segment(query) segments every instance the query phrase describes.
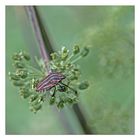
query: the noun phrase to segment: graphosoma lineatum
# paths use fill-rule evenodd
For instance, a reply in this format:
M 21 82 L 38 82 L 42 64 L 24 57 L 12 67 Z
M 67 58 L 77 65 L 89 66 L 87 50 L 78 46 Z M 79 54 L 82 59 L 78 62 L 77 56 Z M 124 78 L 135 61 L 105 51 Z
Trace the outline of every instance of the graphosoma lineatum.
M 45 91 L 46 89 L 46 91 L 49 90 L 54 87 L 60 82 L 64 79 L 65 79 L 65 76 L 62 74 L 58 72 L 52 72 L 50 73 L 42 80 L 37 84 L 36 89 L 37 92 Z

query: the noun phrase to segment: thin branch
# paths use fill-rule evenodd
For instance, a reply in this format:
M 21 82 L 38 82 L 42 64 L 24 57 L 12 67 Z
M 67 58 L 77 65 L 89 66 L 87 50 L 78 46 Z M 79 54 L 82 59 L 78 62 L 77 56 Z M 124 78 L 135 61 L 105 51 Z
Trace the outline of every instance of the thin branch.
M 35 34 L 36 40 L 37 38 L 37 42 L 38 44 L 40 49 L 40 53 L 46 65 L 46 67 L 49 73 L 49 71 L 50 71 L 48 67 L 47 66 L 48 61 L 49 63 L 50 58 L 49 53 L 46 53 L 46 49 L 44 41 L 42 35 L 41 31 L 37 17 L 35 10 L 33 6 L 25 6 L 25 8 L 29 17 L 31 24 Z
M 51 59 L 50 55 L 49 54 L 53 53 L 54 51 L 52 43 L 50 40 L 47 28 L 46 26 L 44 27 L 41 17 L 39 14 L 39 13 L 36 7 L 34 5 L 34 9 L 36 14 L 36 18 L 37 18 L 40 29 L 42 36 L 42 38 L 44 42 L 47 52 L 50 59 Z
M 86 133 L 84 134 L 93 134 L 93 133 L 88 126 L 85 118 L 78 104 L 74 104 L 73 107 L 73 109 L 82 127 L 84 132 Z

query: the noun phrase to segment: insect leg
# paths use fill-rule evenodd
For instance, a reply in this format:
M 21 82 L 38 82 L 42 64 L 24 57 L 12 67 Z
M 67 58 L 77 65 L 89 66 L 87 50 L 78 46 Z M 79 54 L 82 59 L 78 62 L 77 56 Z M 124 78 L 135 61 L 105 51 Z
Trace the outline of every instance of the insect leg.
M 77 93 L 77 91 L 65 84 L 61 82 L 60 81 L 61 84 L 67 87 L 73 91 L 75 92 L 76 95 Z
M 58 89 L 57 90 L 61 92 L 65 92 L 66 90 L 66 86 L 63 85 L 59 83 L 58 84 L 60 88 Z
M 56 87 L 54 85 L 54 90 L 52 95 L 50 96 L 54 97 L 56 92 Z

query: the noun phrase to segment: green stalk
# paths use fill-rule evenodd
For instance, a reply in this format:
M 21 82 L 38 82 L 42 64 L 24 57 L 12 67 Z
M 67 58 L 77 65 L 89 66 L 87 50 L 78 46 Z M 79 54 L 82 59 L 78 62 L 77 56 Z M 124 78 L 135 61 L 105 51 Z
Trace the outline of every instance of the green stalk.
M 37 40 L 37 42 L 40 48 L 40 53 L 45 63 L 46 64 L 48 63 L 50 58 L 49 54 L 47 52 L 46 54 L 46 49 L 45 44 L 43 39 L 41 30 L 39 24 L 36 12 L 35 7 L 31 6 L 25 6 L 27 13 L 33 29 Z M 47 66 L 47 64 L 46 67 L 47 71 L 49 71 L 49 70 Z

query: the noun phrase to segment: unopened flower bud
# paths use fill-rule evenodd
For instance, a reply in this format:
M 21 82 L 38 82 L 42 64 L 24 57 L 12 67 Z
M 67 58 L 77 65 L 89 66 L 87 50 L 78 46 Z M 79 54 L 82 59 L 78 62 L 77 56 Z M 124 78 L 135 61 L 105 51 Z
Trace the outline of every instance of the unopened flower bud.
M 17 75 L 24 79 L 28 76 L 28 73 L 26 69 L 18 69 L 16 72 Z
M 20 91 L 20 96 L 24 98 L 25 99 L 29 97 L 31 95 L 30 92 L 28 92 Z
M 12 56 L 13 61 L 14 60 L 21 61 L 22 60 L 22 56 L 20 54 L 16 53 Z
M 32 96 L 31 94 L 30 101 L 31 102 L 32 102 L 38 98 L 38 94 L 33 94 Z
M 15 67 L 18 68 L 24 68 L 25 67 L 24 63 L 23 63 L 19 61 L 15 61 L 14 64 Z
M 62 60 L 66 60 L 68 56 L 69 51 L 66 47 L 62 47 L 61 58 Z
M 86 81 L 84 81 L 79 84 L 79 89 L 82 90 L 87 89 L 89 85 L 90 84 Z
M 38 103 L 40 104 L 33 105 L 31 108 L 31 112 L 32 111 L 35 113 L 42 108 L 42 104 Z
M 57 105 L 58 108 L 60 109 L 64 107 L 64 101 L 62 99 Z
M 80 54 L 83 58 L 84 57 L 88 55 L 89 51 L 90 50 L 86 47 L 84 47 Z
M 28 53 L 24 51 L 23 53 L 22 51 L 22 55 L 24 58 L 25 59 L 28 61 L 31 59 Z
M 18 86 L 23 86 L 24 84 L 24 82 L 22 81 L 13 81 L 13 85 Z
M 57 53 L 52 53 L 51 56 L 52 60 L 56 60 L 57 58 Z
M 74 101 L 70 98 L 67 98 L 66 101 L 67 102 L 70 104 L 74 103 L 72 102 Z
M 80 52 L 80 49 L 78 45 L 77 45 L 73 47 L 73 53 L 76 54 Z
M 8 74 L 11 80 L 20 80 L 20 77 L 17 75 L 10 72 Z
M 55 102 L 55 97 L 51 97 L 49 103 L 51 105 L 53 105 Z

